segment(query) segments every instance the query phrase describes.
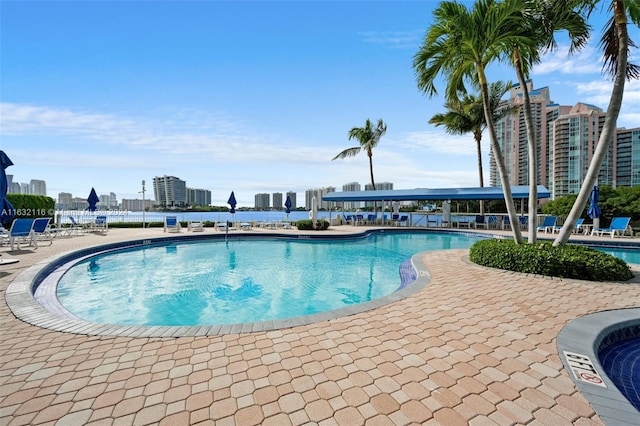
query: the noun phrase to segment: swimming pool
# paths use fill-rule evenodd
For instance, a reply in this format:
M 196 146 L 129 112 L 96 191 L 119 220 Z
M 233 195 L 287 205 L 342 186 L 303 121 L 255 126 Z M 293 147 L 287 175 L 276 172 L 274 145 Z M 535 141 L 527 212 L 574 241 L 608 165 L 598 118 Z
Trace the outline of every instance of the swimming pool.
M 191 326 L 215 324 L 232 324 L 273 320 L 310 315 L 368 302 L 391 294 L 401 286 L 399 266 L 418 252 L 469 247 L 481 237 L 452 233 L 387 232 L 370 234 L 365 238 L 334 240 L 291 239 L 287 240 L 233 238 L 226 242 L 217 240 L 183 242 L 173 241 L 99 253 L 81 260 L 66 270 L 57 283 L 57 298 L 65 309 L 74 316 L 93 323 L 154 326 Z

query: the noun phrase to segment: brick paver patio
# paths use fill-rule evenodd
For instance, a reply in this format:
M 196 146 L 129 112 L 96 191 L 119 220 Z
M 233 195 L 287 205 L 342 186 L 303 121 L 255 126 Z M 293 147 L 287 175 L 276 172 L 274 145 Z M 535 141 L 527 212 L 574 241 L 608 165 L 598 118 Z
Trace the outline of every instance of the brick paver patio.
M 574 386 L 557 355 L 556 335 L 572 319 L 595 311 L 640 306 L 639 278 L 632 283 L 602 283 L 555 279 L 492 270 L 468 263 L 466 249 L 424 253 L 424 261 L 433 275 L 430 285 L 407 299 L 374 310 L 339 319 L 294 328 L 247 334 L 182 338 L 133 338 L 64 334 L 29 325 L 15 318 L 5 303 L 4 294 L 10 282 L 27 267 L 63 251 L 112 241 L 162 236 L 162 229 L 132 230 L 111 229 L 108 233 L 57 239 L 49 246 L 9 253 L 7 246 L 0 248 L 3 257 L 20 258 L 19 264 L 1 266 L 0 423 L 4 425 L 178 425 L 201 424 L 232 425 L 298 425 L 302 424 L 379 425 L 439 424 L 444 425 L 579 425 L 602 424 L 601 420 Z

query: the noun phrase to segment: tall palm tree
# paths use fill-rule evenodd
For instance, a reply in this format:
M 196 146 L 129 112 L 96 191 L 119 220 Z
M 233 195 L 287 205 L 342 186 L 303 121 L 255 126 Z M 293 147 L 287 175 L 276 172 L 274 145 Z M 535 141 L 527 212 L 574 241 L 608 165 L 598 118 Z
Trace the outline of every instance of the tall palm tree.
M 387 132 L 387 126 L 382 119 L 379 119 L 375 128 L 370 120 L 367 119 L 364 127 L 354 127 L 348 132 L 348 140 L 357 139 L 359 146 L 348 148 L 344 150 L 334 157 L 332 160 L 348 158 L 358 155 L 363 150 L 365 151 L 368 157 L 372 189 L 376 190 L 373 169 L 373 161 L 372 163 L 373 149 L 377 146 L 382 136 Z M 374 212 L 376 209 L 376 204 L 374 201 Z
M 586 45 L 589 35 L 589 27 L 583 14 L 586 10 L 582 1 L 570 0 L 531 0 L 526 2 L 522 11 L 522 20 L 520 26 L 512 27 L 515 31 L 511 46 L 507 46 L 511 53 L 512 60 L 520 86 L 523 102 L 523 112 L 527 136 L 529 192 L 529 222 L 528 243 L 535 243 L 537 238 L 537 195 L 538 173 L 537 143 L 531 105 L 527 83 L 531 66 L 536 63 L 540 62 L 540 53 L 553 50 L 557 47 L 554 36 L 557 31 L 564 30 L 568 32 L 571 44 L 570 53 Z
M 512 227 L 514 241 L 518 244 L 522 243 L 522 235 L 517 224 L 519 223 L 503 156 L 498 144 L 494 121 L 490 109 L 488 84 L 485 72 L 486 66 L 495 61 L 504 59 L 502 48 L 513 43 L 513 28 L 519 25 L 521 20 L 516 18 L 517 12 L 523 9 L 524 0 L 506 0 L 499 2 L 492 0 L 478 0 L 471 10 L 454 1 L 442 1 L 434 12 L 435 23 L 429 28 L 419 50 L 414 57 L 413 66 L 416 73 L 418 88 L 430 96 L 437 94 L 435 83 L 437 77 L 441 75 L 447 79 L 446 100 L 452 100 L 461 92 L 466 92 L 465 83 L 470 81 L 480 88 L 483 101 L 483 107 L 492 151 L 504 193 L 506 207 Z
M 629 48 L 634 46 L 633 42 L 629 40 L 627 25 L 629 17 L 635 25 L 640 25 L 640 0 L 613 0 L 610 9 L 612 16 L 601 39 L 600 44 L 604 52 L 604 70 L 613 77 L 613 87 L 602 130 L 591 161 L 581 188 L 570 212 L 553 245 L 555 246 L 567 243 L 575 224 L 585 207 L 592 189 L 595 184 L 603 162 L 614 135 L 624 92 L 625 80 L 640 77 L 640 68 L 633 64 L 628 63 Z M 584 0 L 590 7 L 594 7 L 598 1 Z

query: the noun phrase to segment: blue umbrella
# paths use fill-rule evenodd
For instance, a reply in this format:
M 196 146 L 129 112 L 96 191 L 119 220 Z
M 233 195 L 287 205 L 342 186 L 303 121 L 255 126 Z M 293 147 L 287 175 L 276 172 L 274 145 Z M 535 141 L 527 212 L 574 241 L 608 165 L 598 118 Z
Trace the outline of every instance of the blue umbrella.
M 601 214 L 601 210 L 598 204 L 599 200 L 599 189 L 597 185 L 593 187 L 589 200 L 590 204 L 586 214 L 593 219 L 599 218 Z
M 10 203 L 6 198 L 6 195 L 8 191 L 8 181 L 6 175 L 6 168 L 14 164 L 12 162 L 8 157 L 4 152 L 5 151 L 0 151 L 0 219 L 0 223 L 8 223 L 12 219 L 14 215 L 14 211 L 13 207 Z
M 89 205 L 86 210 L 92 211 L 92 212 L 97 210 L 96 204 L 100 201 L 96 193 L 94 188 L 92 188 L 88 198 L 87 201 Z
M 288 215 L 291 211 L 292 203 L 290 196 L 287 196 L 284 206 L 285 206 L 285 211 Z
M 231 207 L 230 212 L 230 213 L 235 214 L 235 208 L 237 204 L 235 196 L 233 190 L 227 202 Z

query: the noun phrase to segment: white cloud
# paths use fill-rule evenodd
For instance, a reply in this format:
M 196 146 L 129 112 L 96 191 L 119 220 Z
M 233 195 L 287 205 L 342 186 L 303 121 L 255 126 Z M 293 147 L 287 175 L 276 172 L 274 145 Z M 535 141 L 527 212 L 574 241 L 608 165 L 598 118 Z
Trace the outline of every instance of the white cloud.
M 548 53 L 542 56 L 542 60 L 540 64 L 535 65 L 532 70 L 532 76 L 558 73 L 568 75 L 600 73 L 602 64 L 601 54 L 596 48 L 589 46 L 569 56 L 569 45 L 559 45 L 557 50 Z
M 412 147 L 418 149 L 422 149 L 441 154 L 466 155 L 476 155 L 476 145 L 472 134 L 457 136 L 449 135 L 443 132 L 433 131 L 426 131 L 422 132 L 415 132 L 409 133 L 403 137 L 401 141 L 398 141 L 398 144 L 405 147 Z
M 363 42 L 381 45 L 390 48 L 400 48 L 402 49 L 417 48 L 421 41 L 424 31 L 422 30 L 416 30 L 414 31 L 381 31 L 383 32 L 372 31 L 360 32 L 359 35 Z

